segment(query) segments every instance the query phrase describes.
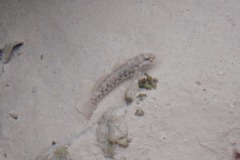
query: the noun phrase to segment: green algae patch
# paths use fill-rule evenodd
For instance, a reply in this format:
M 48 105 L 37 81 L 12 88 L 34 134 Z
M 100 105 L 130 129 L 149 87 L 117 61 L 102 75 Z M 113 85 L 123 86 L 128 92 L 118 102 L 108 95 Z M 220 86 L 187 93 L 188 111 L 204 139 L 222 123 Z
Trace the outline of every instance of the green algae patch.
M 65 146 L 59 146 L 54 152 L 54 159 L 52 160 L 70 160 L 69 155 L 68 148 Z
M 146 76 L 138 80 L 138 84 L 139 88 L 143 88 L 148 90 L 155 89 L 157 88 L 157 84 L 158 80 L 157 78 L 153 78 L 153 77 L 146 73 L 143 75 Z

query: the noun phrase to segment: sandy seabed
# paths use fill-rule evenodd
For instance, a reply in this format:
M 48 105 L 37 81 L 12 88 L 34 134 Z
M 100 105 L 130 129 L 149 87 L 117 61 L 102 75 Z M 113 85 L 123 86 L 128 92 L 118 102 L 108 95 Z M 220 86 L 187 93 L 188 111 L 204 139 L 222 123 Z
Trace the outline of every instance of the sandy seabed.
M 146 1 L 138 0 L 123 1 L 101 0 L 43 0 L 39 1 L 21 0 L 0 0 L 0 48 L 10 42 L 17 40 L 23 41 L 24 45 L 15 51 L 9 63 L 2 65 L 4 71 L 0 77 L 0 160 L 33 160 L 45 149 L 51 146 L 53 141 L 58 142 L 85 130 L 88 122 L 75 108 L 84 104 L 88 100 L 92 87 L 100 76 L 110 73 L 114 65 L 122 62 L 138 54 L 148 52 L 155 53 L 157 57 L 156 64 L 147 72 L 159 79 L 157 89 L 150 92 L 146 91 L 148 97 L 142 103 L 133 105 L 128 111 L 128 135 L 133 139 L 128 148 L 117 148 L 117 154 L 125 157 L 129 160 L 223 160 L 234 159 L 233 152 L 240 149 L 240 25 L 240 0 L 234 0 L 198 0 L 194 1 L 174 0 L 150 0 Z M 92 118 L 92 123 L 96 122 L 109 107 L 124 105 L 123 95 L 128 86 L 129 80 L 118 86 L 100 102 L 97 109 Z M 145 112 L 145 116 L 139 117 L 134 115 L 137 108 L 142 108 Z M 92 154 L 90 150 L 87 159 L 96 159 L 96 153 Z M 17 119 L 12 118 L 8 113 L 13 113 L 18 115 Z M 84 152 L 84 142 L 77 152 Z

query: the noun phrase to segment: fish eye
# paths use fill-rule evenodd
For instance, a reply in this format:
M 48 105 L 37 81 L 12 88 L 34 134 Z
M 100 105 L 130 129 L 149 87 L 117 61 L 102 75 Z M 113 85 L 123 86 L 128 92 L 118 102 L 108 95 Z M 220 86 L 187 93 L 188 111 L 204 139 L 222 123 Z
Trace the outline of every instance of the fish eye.
M 149 60 L 149 58 L 144 58 L 144 60 Z

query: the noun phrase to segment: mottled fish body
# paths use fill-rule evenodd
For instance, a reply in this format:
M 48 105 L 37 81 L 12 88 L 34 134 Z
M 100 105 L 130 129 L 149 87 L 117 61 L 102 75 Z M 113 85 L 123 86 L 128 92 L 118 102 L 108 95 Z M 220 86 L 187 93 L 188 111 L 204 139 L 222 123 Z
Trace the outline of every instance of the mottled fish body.
M 155 55 L 151 53 L 145 53 L 134 57 L 128 61 L 112 71 L 112 73 L 110 74 L 100 82 L 97 82 L 100 84 L 96 86 L 90 99 L 83 107 L 80 112 L 87 118 L 90 119 L 93 113 L 96 109 L 98 104 L 103 98 L 106 94 L 107 94 L 115 87 L 124 80 L 131 77 L 137 72 L 145 70 L 147 68 L 152 64 L 154 59 L 155 59 Z

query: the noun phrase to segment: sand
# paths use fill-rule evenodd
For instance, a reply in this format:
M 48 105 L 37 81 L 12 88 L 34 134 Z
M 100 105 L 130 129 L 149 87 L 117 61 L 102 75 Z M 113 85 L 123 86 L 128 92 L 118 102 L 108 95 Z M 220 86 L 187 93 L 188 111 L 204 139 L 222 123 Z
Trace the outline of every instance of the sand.
M 18 40 L 24 42 L 23 46 L 17 49 L 8 63 L 3 65 L 4 71 L 0 77 L 0 160 L 33 160 L 45 149 L 52 145 L 52 141 L 59 142 L 83 131 L 89 123 L 77 110 L 76 106 L 82 105 L 88 100 L 92 87 L 100 76 L 110 73 L 114 65 L 122 62 L 138 54 L 148 52 L 155 53 L 157 57 L 156 64 L 147 72 L 159 80 L 157 90 L 143 91 L 149 95 L 144 101 L 139 104 L 134 103 L 128 110 L 128 135 L 133 139 L 128 148 L 117 148 L 118 155 L 124 156 L 128 160 L 210 160 L 226 160 L 233 159 L 233 150 L 240 150 L 240 59 L 240 20 L 240 1 L 236 0 L 209 0 L 196 1 L 170 0 L 151 0 L 147 1 L 135 0 L 128 1 L 94 0 L 43 0 L 39 1 L 19 0 L 0 0 L 0 48 L 10 42 Z M 109 107 L 125 105 L 123 96 L 130 82 L 126 81 L 116 88 L 102 100 L 92 118 L 91 123 L 95 123 Z M 135 116 L 135 111 L 139 108 L 143 109 L 145 113 L 142 117 Z M 102 154 L 89 151 L 89 156 L 83 159 L 97 159 L 95 154 Z M 17 114 L 17 119 L 12 118 L 9 113 Z M 86 152 L 83 148 L 79 148 L 78 153 Z M 88 145 L 86 141 L 83 146 Z

